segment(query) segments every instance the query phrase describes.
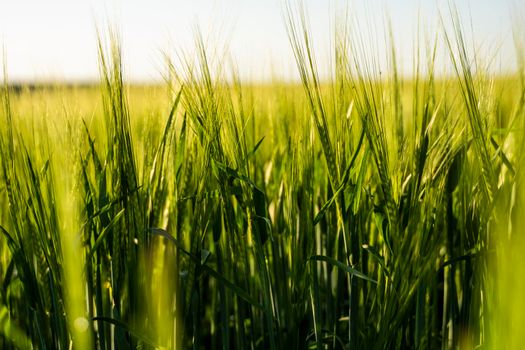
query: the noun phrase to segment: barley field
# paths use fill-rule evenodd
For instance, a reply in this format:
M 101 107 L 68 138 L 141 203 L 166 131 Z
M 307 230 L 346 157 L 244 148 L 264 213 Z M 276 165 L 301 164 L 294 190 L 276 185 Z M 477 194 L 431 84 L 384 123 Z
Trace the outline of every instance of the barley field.
M 429 41 L 421 41 L 410 80 L 398 74 L 394 45 L 386 67 L 368 54 L 366 40 L 350 26 L 339 25 L 335 32 L 332 77 L 320 78 L 306 11 L 288 8 L 284 18 L 300 78 L 298 82 L 247 83 L 197 35 L 194 54 L 183 60 L 182 69 L 168 57 L 165 85 L 129 85 L 123 78 L 120 40 L 116 30 L 99 31 L 99 85 L 15 85 L 4 75 L 0 130 L 0 345 L 1 349 L 512 349 L 525 347 L 525 256 L 523 162 L 525 139 L 525 40 L 517 27 L 515 34 L 517 71 L 507 74 L 493 74 L 465 39 L 458 13 L 443 14 L 446 23 Z M 436 56 L 449 57 L 451 75 L 437 74 Z

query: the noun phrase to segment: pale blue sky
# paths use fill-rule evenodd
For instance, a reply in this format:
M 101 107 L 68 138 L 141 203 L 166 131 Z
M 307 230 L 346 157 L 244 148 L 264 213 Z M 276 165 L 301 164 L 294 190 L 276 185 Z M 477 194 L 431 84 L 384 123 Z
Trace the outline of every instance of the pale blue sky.
M 126 76 L 132 80 L 158 80 L 163 69 L 162 51 L 177 52 L 190 50 L 194 31 L 197 24 L 210 43 L 221 45 L 227 44 L 243 78 L 260 80 L 275 75 L 293 79 L 296 71 L 288 41 L 282 13 L 283 0 L 159 0 L 141 1 L 63 0 L 29 1 L 0 0 L 0 41 L 5 49 L 10 80 L 51 80 L 55 79 L 76 80 L 97 79 L 98 73 L 95 24 L 103 25 L 109 21 L 117 24 L 122 36 Z M 410 73 L 414 37 L 419 9 L 422 26 L 433 32 L 438 22 L 437 6 L 448 15 L 448 1 L 402 0 L 397 1 L 377 0 L 347 1 L 307 0 L 312 30 L 318 49 L 320 64 L 328 59 L 334 11 L 349 2 L 352 14 L 362 23 L 382 23 L 385 6 L 391 18 L 402 68 L 405 73 Z M 472 43 L 496 57 L 492 67 L 495 71 L 513 69 L 513 49 L 511 23 L 511 14 L 516 6 L 523 8 L 523 1 L 473 0 L 456 2 L 468 29 L 472 27 L 474 34 Z M 385 56 L 383 42 L 377 42 L 378 56 Z M 499 55 L 494 54 L 499 46 Z

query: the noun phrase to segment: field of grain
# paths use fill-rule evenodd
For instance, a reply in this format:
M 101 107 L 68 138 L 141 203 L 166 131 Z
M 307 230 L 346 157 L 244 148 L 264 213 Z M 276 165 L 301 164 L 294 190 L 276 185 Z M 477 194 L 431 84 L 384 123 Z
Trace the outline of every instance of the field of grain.
M 195 55 L 180 68 L 173 64 L 164 85 L 128 85 L 123 79 L 119 40 L 114 35 L 100 36 L 100 85 L 67 85 L 15 86 L 4 76 L 0 129 L 0 347 L 27 349 L 188 349 L 517 349 L 523 347 L 525 322 L 524 197 L 522 170 L 525 137 L 525 51 L 516 32 L 517 72 L 504 76 L 490 73 L 464 40 L 457 15 L 451 12 L 452 24 L 422 46 L 410 80 L 399 76 L 393 49 L 386 68 L 367 55 L 362 38 L 341 26 L 336 36 L 332 78 L 320 79 L 305 14 L 289 12 L 286 24 L 301 80 L 296 83 L 249 84 L 230 74 L 221 58 L 212 55 L 197 36 Z M 434 74 L 436 54 L 448 54 L 453 74 L 445 77 Z

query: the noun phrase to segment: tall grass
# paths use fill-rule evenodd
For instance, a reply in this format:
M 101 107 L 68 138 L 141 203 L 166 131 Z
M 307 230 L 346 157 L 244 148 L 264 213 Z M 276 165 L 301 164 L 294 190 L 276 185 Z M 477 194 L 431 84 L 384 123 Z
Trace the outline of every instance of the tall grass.
M 391 52 L 385 68 L 376 59 L 368 29 L 347 15 L 338 18 L 333 47 L 333 74 L 327 79 L 320 78 L 306 8 L 287 3 L 285 21 L 301 84 L 250 85 L 241 81 L 235 70 L 229 71 L 226 55 L 210 54 L 209 43 L 197 33 L 194 51 L 181 55 L 181 66 L 169 60 L 166 87 L 141 90 L 125 84 L 119 37 L 114 29 L 99 33 L 100 87 L 15 92 L 4 77 L 0 157 L 0 278 L 0 344 L 3 348 L 82 349 L 166 348 L 279 349 L 521 347 L 522 287 L 518 273 L 523 270 L 521 227 L 524 69 L 517 76 L 497 77 L 483 70 L 483 63 L 472 60 L 458 14 L 453 9 L 438 34 L 415 52 L 413 80 L 402 80 L 391 27 L 385 36 Z M 448 54 L 455 75 L 446 79 L 436 76 L 438 52 Z M 517 49 L 519 66 L 523 69 L 523 52 Z

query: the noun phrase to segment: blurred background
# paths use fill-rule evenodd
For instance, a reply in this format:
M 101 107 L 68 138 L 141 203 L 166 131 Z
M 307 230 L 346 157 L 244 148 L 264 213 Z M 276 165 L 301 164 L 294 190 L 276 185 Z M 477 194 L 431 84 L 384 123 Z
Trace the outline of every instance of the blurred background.
M 209 46 L 220 45 L 219 50 L 230 53 L 229 59 L 233 59 L 243 80 L 259 82 L 274 79 L 297 80 L 295 62 L 290 48 L 283 18 L 284 0 L 254 0 L 138 1 L 102 0 L 68 1 L 42 1 L 0 1 L 0 42 L 4 48 L 10 80 L 19 82 L 92 81 L 98 79 L 96 26 L 104 28 L 109 23 L 116 25 L 121 33 L 126 79 L 135 82 L 161 82 L 165 67 L 163 52 L 174 56 L 186 52 L 193 46 L 195 32 L 198 27 Z M 401 73 L 409 77 L 412 71 L 414 44 L 418 31 L 421 37 L 432 38 L 440 27 L 440 13 L 449 18 L 449 1 L 432 1 L 404 0 L 394 2 L 382 1 L 329 1 L 307 0 L 311 29 L 320 67 L 328 67 L 333 24 L 348 8 L 348 16 L 371 30 L 371 34 L 380 36 L 375 52 L 380 59 L 388 55 L 384 35 L 385 18 L 390 16 Z M 502 1 L 480 0 L 451 2 L 457 7 L 462 17 L 467 42 L 475 46 L 476 52 L 490 57 L 490 69 L 495 73 L 513 71 L 515 67 L 515 56 L 512 35 L 513 16 L 520 1 Z M 442 73 L 446 73 L 446 65 L 437 63 Z M 319 74 L 327 76 L 329 68 Z

